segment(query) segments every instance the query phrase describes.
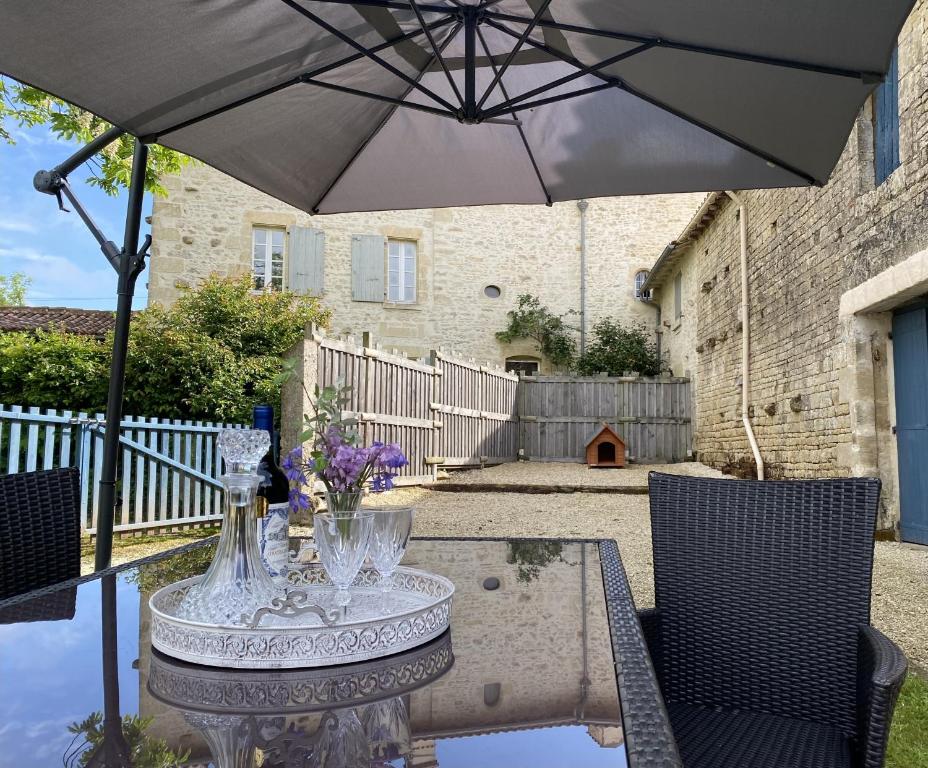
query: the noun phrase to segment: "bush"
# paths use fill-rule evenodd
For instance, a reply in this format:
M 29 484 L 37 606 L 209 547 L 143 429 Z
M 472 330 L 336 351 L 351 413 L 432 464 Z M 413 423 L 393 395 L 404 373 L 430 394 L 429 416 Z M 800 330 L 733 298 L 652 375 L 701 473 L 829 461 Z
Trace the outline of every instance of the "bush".
M 649 376 L 660 374 L 662 366 L 652 334 L 641 323 L 625 327 L 618 320 L 606 318 L 595 323 L 592 330 L 592 340 L 578 362 L 577 369 L 578 374 L 589 376 L 605 372 L 613 376 L 620 376 L 629 371 Z
M 516 309 L 508 311 L 509 326 L 504 330 L 496 333 L 496 338 L 503 343 L 511 343 L 517 339 L 526 338 L 534 340 L 539 351 L 556 367 L 562 369 L 570 369 L 576 358 L 576 343 L 573 329 L 565 323 L 564 316 L 554 315 L 547 307 L 542 306 L 538 298 L 530 294 L 523 294 L 518 296 Z
M 0 402 L 10 405 L 17 404 L 44 408 L 82 410 L 89 412 L 102 412 L 105 407 L 109 374 L 110 351 L 104 344 L 93 338 L 71 334 L 59 330 L 0 334 Z
M 253 294 L 248 275 L 235 279 L 210 278 L 200 289 L 187 291 L 170 309 L 155 305 L 135 315 L 130 332 L 124 413 L 169 418 L 248 423 L 254 403 L 269 403 L 279 408 L 281 356 L 301 338 L 308 322 L 327 325 L 330 314 L 315 298 L 299 297 L 286 292 Z M 102 341 L 53 330 L 34 333 L 0 334 L 0 402 L 95 412 L 105 409 L 112 338 Z

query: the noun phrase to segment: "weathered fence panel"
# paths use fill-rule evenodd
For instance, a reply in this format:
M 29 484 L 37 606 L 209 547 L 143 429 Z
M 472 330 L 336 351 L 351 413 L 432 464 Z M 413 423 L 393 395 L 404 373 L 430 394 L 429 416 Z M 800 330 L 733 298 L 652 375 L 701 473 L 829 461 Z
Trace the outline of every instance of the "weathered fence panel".
M 358 419 L 363 441 L 398 442 L 411 462 L 399 472 L 398 484 L 415 484 L 434 479 L 437 467 L 489 464 L 515 460 L 518 452 L 518 425 L 516 411 L 518 376 L 441 352 L 433 352 L 428 361 L 417 361 L 376 346 L 368 333 L 360 344 L 352 338 L 331 339 L 311 331 L 292 353 L 302 362 L 302 381 L 284 388 L 282 432 L 285 448 L 295 441 L 294 416 L 308 409 L 306 392 L 315 386 L 341 385 L 351 387 L 344 414 Z
M 438 434 L 438 453 L 448 465 L 457 466 L 500 463 L 514 460 L 518 452 L 517 389 L 519 380 L 517 376 L 495 369 L 456 359 L 439 352 L 434 355 L 434 362 L 439 377 L 437 398 L 432 407 L 443 425 Z
M 219 424 L 127 416 L 121 422 L 120 506 L 114 528 L 116 532 L 175 527 L 219 520 L 222 516 L 220 472 L 221 464 L 216 437 L 225 425 Z M 9 473 L 72 466 L 79 468 L 81 483 L 81 520 L 85 532 L 94 533 L 99 509 L 99 479 L 102 468 L 102 451 L 105 422 L 103 415 L 50 410 L 0 405 L 0 469 Z
M 683 461 L 689 457 L 692 442 L 691 385 L 688 379 L 664 377 L 656 378 L 583 378 L 553 376 L 549 377 L 524 377 L 520 380 L 518 413 L 522 449 L 528 459 L 556 461 L 582 461 L 587 443 L 605 421 L 626 441 L 628 458 L 635 461 Z

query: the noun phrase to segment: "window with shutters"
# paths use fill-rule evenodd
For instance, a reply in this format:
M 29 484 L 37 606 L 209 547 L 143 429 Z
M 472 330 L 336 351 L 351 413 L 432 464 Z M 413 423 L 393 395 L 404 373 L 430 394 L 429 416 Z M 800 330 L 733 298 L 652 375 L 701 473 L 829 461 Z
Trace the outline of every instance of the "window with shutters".
M 900 165 L 899 142 L 899 103 L 898 48 L 893 53 L 889 69 L 884 82 L 874 91 L 873 104 L 874 134 L 874 158 L 875 184 L 880 185 Z
M 387 245 L 387 298 L 389 302 L 398 303 L 416 303 L 417 251 L 416 242 L 389 239 Z
M 254 289 L 259 290 L 284 290 L 284 237 L 285 233 L 283 229 L 255 226 L 253 230 L 252 270 Z
M 682 272 L 678 272 L 674 279 L 674 315 L 675 321 L 679 321 L 683 316 L 682 293 Z

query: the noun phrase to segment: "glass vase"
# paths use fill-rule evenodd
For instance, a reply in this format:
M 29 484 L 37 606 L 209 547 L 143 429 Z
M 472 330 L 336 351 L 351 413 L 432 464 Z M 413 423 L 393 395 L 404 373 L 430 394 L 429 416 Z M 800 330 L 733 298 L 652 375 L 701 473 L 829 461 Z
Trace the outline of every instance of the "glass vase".
M 326 508 L 328 512 L 334 515 L 354 515 L 361 507 L 364 491 L 341 491 L 339 492 L 326 492 Z
M 220 437 L 220 446 L 228 472 L 220 478 L 225 488 L 223 522 L 219 541 L 212 561 L 202 580 L 188 591 L 178 612 L 182 618 L 224 625 L 245 624 L 259 608 L 270 605 L 272 600 L 283 595 L 283 590 L 275 584 L 262 561 L 257 540 L 256 501 L 260 477 L 254 471 L 269 442 L 266 432 L 255 430 L 224 430 Z

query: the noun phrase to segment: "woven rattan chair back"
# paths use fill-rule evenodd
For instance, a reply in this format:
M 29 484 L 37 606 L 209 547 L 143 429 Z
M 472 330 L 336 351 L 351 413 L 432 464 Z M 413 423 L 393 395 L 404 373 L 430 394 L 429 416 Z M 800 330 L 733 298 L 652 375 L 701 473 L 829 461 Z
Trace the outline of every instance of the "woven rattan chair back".
M 80 496 L 78 471 L 72 467 L 0 476 L 0 600 L 80 575 Z
M 873 541 L 880 488 L 879 480 L 764 481 L 700 479 L 652 473 L 649 480 L 657 609 L 660 613 L 662 650 L 655 662 L 667 701 L 763 712 L 833 725 L 850 737 L 856 732 L 856 678 L 859 629 L 869 623 Z

